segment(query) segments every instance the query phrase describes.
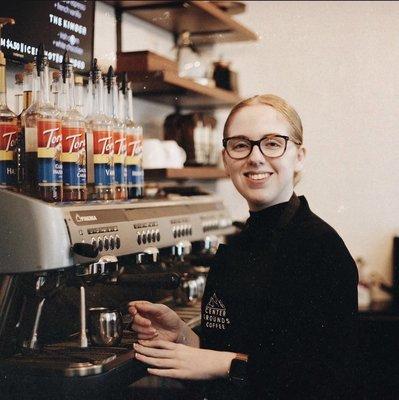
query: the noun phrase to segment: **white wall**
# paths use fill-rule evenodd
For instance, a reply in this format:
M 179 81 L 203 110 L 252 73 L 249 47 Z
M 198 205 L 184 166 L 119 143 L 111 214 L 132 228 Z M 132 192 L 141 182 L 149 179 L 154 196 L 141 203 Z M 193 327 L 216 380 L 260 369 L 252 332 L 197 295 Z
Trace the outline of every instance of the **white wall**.
M 216 45 L 213 52 L 215 57 L 220 54 L 233 62 L 233 68 L 239 72 L 241 95 L 245 97 L 260 93 L 275 93 L 285 98 L 297 109 L 303 120 L 308 158 L 304 177 L 297 189 L 297 193 L 306 195 L 313 210 L 330 223 L 343 237 L 354 257 L 363 256 L 368 266 L 390 278 L 392 261 L 392 237 L 399 232 L 399 174 L 395 171 L 399 164 L 399 138 L 396 121 L 399 108 L 399 96 L 396 92 L 399 86 L 398 66 L 399 49 L 397 45 L 399 4 L 395 2 L 278 2 L 246 1 L 247 11 L 235 17 L 262 37 L 260 41 Z M 172 36 L 131 16 L 123 16 L 123 47 L 124 51 L 149 49 L 173 58 Z M 113 9 L 97 1 L 95 39 L 95 54 L 105 66 L 115 63 L 115 27 Z M 149 127 L 150 134 L 160 132 L 159 126 L 171 108 L 136 100 L 136 114 L 138 119 Z M 219 181 L 215 186 L 236 218 L 244 218 L 247 214 L 245 203 L 235 191 L 229 181 Z M 217 112 L 220 130 L 227 114 L 227 110 Z
M 363 256 L 369 268 L 377 270 L 390 278 L 392 262 L 392 237 L 399 234 L 399 139 L 397 118 L 399 106 L 399 75 L 398 71 L 399 49 L 397 42 L 399 35 L 399 4 L 395 2 L 273 2 L 247 1 L 247 12 L 236 17 L 263 38 L 255 44 L 238 44 L 218 45 L 218 51 L 229 57 L 240 74 L 241 93 L 245 97 L 260 93 L 274 93 L 286 98 L 297 110 L 303 119 L 305 142 L 308 152 L 306 172 L 296 191 L 306 195 L 313 210 L 335 227 L 342 236 L 354 257 Z

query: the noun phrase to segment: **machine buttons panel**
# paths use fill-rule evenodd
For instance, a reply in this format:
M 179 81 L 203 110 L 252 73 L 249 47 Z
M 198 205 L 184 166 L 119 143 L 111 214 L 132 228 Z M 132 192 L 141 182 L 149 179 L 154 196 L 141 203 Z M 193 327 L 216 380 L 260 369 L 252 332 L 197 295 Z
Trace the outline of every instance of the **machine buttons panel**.
M 174 238 L 178 238 L 192 235 L 192 226 L 188 224 L 184 224 L 182 225 L 173 226 L 172 229 L 172 234 Z
M 100 252 L 104 250 L 106 251 L 110 250 L 119 249 L 121 246 L 121 240 L 119 236 L 115 234 L 115 237 L 111 235 L 112 236 L 106 237 L 108 236 L 101 237 L 99 236 L 98 238 L 92 237 L 91 240 L 91 244 L 95 247 L 97 247 Z
M 142 244 L 153 243 L 158 242 L 161 240 L 161 236 L 160 231 L 159 229 L 154 230 L 153 228 L 152 230 L 138 231 L 137 232 L 137 242 L 139 245 Z
M 118 231 L 118 227 L 116 226 L 112 226 L 110 227 L 105 227 L 93 228 L 87 229 L 87 233 L 91 235 L 92 234 L 104 233 L 111 232 L 116 232 Z

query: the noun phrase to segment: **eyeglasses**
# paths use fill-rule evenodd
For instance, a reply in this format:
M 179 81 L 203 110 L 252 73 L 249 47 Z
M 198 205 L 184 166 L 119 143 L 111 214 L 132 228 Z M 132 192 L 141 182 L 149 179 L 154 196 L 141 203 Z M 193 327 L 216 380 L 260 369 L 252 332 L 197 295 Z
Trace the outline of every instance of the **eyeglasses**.
M 271 158 L 276 158 L 280 157 L 285 153 L 287 146 L 289 140 L 297 145 L 301 145 L 301 143 L 294 141 L 287 136 L 276 134 L 269 134 L 259 140 L 254 141 L 244 137 L 229 137 L 223 139 L 223 146 L 230 157 L 237 160 L 246 158 L 250 155 L 255 145 L 257 145 L 264 156 Z

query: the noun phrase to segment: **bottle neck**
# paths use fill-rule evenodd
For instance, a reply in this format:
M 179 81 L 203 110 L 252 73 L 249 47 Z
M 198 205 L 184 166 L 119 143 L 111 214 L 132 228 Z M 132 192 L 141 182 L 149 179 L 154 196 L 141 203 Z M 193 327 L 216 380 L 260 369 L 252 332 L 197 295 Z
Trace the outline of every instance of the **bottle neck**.
M 110 92 L 108 92 L 108 88 L 106 86 L 104 90 L 106 99 L 105 101 L 106 105 L 106 113 L 108 117 L 113 117 L 113 104 L 112 87 Z
M 133 102 L 132 91 L 129 87 L 126 92 L 126 96 L 127 112 L 127 116 L 128 120 L 134 122 L 133 109 Z
M 118 118 L 122 121 L 124 121 L 126 117 L 126 114 L 124 102 L 124 95 L 122 91 L 118 91 L 118 97 L 119 109 Z
M 40 94 L 39 99 L 40 97 L 40 102 L 46 104 L 50 103 L 50 99 L 49 80 L 49 74 L 48 67 L 49 66 L 45 65 L 43 70 L 40 73 L 39 79 L 40 85 Z
M 6 74 L 5 61 L 3 65 L 3 63 L 0 64 L 0 105 L 3 109 L 5 107 L 7 102 L 6 99 Z
M 93 107 L 93 114 L 103 114 L 104 112 L 104 89 L 103 82 L 101 74 L 101 72 L 96 73 L 94 88 Z
M 89 116 L 93 114 L 93 84 L 91 76 L 90 75 L 89 80 L 87 87 L 87 94 L 85 110 L 85 116 Z
M 112 117 L 117 119 L 118 117 L 119 119 L 119 103 L 118 92 L 118 88 L 116 80 L 116 76 L 115 78 L 112 78 L 111 92 L 112 112 Z
M 25 74 L 23 84 L 23 109 L 27 109 L 32 103 L 33 94 L 32 96 L 33 89 L 32 86 L 32 81 L 33 77 L 31 72 Z
M 74 74 L 71 68 L 68 72 L 68 77 L 66 78 L 65 91 L 66 105 L 68 110 L 72 110 L 76 108 L 75 105 L 75 91 Z

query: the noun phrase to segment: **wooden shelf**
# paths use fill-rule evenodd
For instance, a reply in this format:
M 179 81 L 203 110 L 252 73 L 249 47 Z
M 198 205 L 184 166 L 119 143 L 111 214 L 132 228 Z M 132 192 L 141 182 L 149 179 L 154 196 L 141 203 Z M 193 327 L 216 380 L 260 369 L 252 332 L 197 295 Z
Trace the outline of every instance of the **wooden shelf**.
M 176 36 L 185 31 L 190 31 L 193 44 L 200 45 L 211 44 L 225 42 L 248 41 L 253 41 L 258 39 L 257 35 L 232 18 L 229 14 L 223 11 L 217 6 L 211 2 L 207 1 L 142 1 L 127 0 L 123 1 L 106 1 L 104 2 L 111 5 L 121 12 L 126 12 L 145 21 L 174 34 Z
M 148 181 L 167 180 L 165 179 L 178 180 L 186 180 L 190 179 L 201 180 L 209 180 L 227 178 L 225 171 L 219 168 L 215 167 L 184 167 L 186 168 L 175 169 L 177 168 L 159 169 L 145 169 L 144 172 L 145 180 Z
M 180 77 L 174 73 L 169 71 L 156 71 L 154 72 L 128 72 L 128 78 L 132 83 L 133 93 L 136 97 L 168 105 L 182 108 L 199 109 L 208 109 L 226 107 L 230 107 L 242 100 L 238 94 L 218 88 L 214 88 L 196 83 L 192 80 Z

